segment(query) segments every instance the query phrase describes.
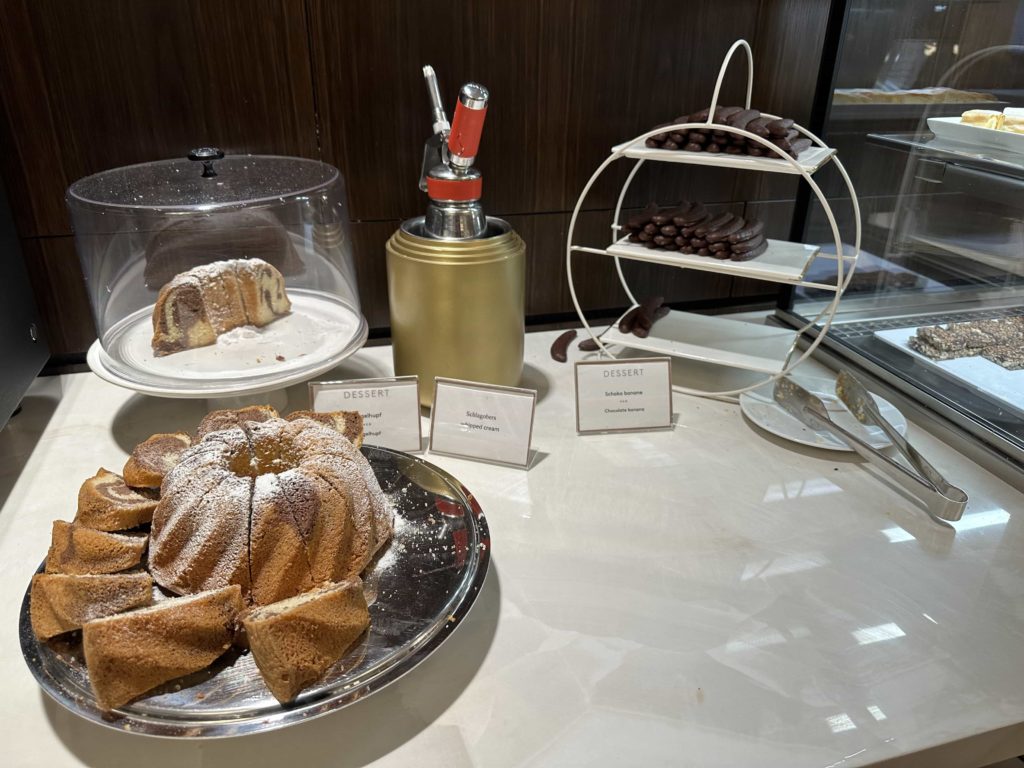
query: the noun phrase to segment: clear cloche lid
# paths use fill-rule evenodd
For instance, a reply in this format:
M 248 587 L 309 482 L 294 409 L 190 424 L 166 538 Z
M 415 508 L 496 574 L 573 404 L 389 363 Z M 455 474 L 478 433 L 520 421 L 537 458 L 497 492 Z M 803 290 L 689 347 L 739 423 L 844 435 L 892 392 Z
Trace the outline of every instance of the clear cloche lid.
M 187 158 L 151 162 L 107 170 L 76 181 L 68 190 L 69 203 L 106 209 L 116 208 L 167 212 L 178 211 L 202 212 L 253 206 L 311 194 L 335 182 L 340 174 L 333 166 L 316 160 L 268 155 L 226 155 L 217 148 L 200 148 L 192 151 Z
M 333 166 L 314 160 L 278 156 L 228 155 L 215 148 L 194 149 L 188 157 L 111 169 L 74 182 L 65 196 L 75 233 L 75 243 L 99 337 L 88 355 L 91 368 L 107 381 L 152 395 L 175 397 L 234 396 L 279 388 L 326 371 L 363 344 L 368 327 L 361 313 L 350 238 L 343 177 Z M 248 315 L 234 262 L 259 259 L 277 280 L 290 308 L 267 323 Z M 204 276 L 236 274 L 234 290 L 228 277 L 216 289 L 196 275 L 196 288 L 201 309 L 184 294 L 169 290 L 177 278 L 199 269 Z M 155 345 L 159 321 L 186 334 L 200 322 L 195 318 L 205 318 L 205 324 L 178 349 L 165 354 Z

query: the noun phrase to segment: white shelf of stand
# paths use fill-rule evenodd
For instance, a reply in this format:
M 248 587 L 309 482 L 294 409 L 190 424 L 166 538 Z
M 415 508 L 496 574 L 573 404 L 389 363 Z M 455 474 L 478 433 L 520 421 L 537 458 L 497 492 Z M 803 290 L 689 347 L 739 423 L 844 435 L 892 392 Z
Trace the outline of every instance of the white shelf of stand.
M 789 174 L 814 173 L 833 157 L 837 151 L 833 148 L 813 146 L 803 151 L 796 160 L 797 167 L 786 160 L 774 157 L 758 157 L 743 155 L 732 155 L 725 153 L 691 152 L 683 150 L 669 150 L 646 147 L 644 141 L 634 141 L 614 146 L 611 152 L 618 153 L 627 158 L 698 165 L 709 165 L 717 167 Z
M 828 254 L 822 255 L 819 247 L 768 238 L 766 251 L 754 259 L 747 261 L 721 260 L 706 256 L 649 248 L 629 242 L 625 237 L 605 249 L 597 249 L 574 245 L 572 250 L 664 265 L 794 285 L 802 285 L 835 291 L 837 286 L 823 283 L 805 283 L 804 278 L 815 258 L 836 258 Z M 853 260 L 849 257 L 845 257 L 848 262 Z
M 623 334 L 618 329 L 618 321 L 601 336 L 603 343 L 624 346 L 652 353 L 721 364 L 752 371 L 775 374 L 783 370 L 783 362 L 796 341 L 796 334 L 793 330 L 730 319 L 726 317 L 705 315 L 676 311 L 672 311 L 655 323 L 656 332 L 643 339 L 630 333 Z
M 601 355 L 610 355 L 613 348 L 624 347 L 763 373 L 769 377 L 739 389 L 711 392 L 676 387 L 677 391 L 704 396 L 736 396 L 783 376 L 812 354 L 828 332 L 840 299 L 856 266 L 861 240 L 861 218 L 855 190 L 834 149 L 796 123 L 792 128 L 812 143 L 794 159 L 766 139 L 739 128 L 713 123 L 710 117 L 704 122 L 661 126 L 615 147 L 583 188 L 572 215 L 567 236 L 566 267 L 571 299 L 585 330 L 597 344 Z M 835 243 L 835 255 L 822 253 L 818 247 L 770 239 L 766 251 L 751 261 L 737 262 L 639 246 L 622 237 L 621 212 L 629 188 L 641 166 L 650 161 L 799 175 L 811 188 L 828 220 Z M 601 334 L 590 326 L 580 305 L 573 280 L 573 254 L 594 254 L 612 258 L 621 284 L 633 308 L 639 303 L 631 290 L 622 271 L 621 259 L 827 290 L 835 295 L 804 327 L 795 330 L 742 322 L 723 317 L 673 311 L 655 322 L 646 338 L 619 332 L 617 322 Z M 572 244 L 576 222 L 590 189 L 608 166 L 622 158 L 636 161 L 622 188 L 613 214 L 611 243 L 603 249 Z M 739 135 L 768 154 L 762 157 L 648 148 L 645 141 L 656 134 L 708 129 Z M 830 162 L 844 180 L 852 204 L 855 235 L 853 253 L 845 252 L 835 214 L 812 175 Z M 714 114 L 725 72 L 736 49 L 744 48 L 748 66 L 746 109 L 750 108 L 753 80 L 753 60 L 749 43 L 738 39 L 724 57 L 708 113 Z M 810 264 L 817 258 L 834 260 L 837 266 L 835 283 L 805 281 Z M 797 353 L 797 340 L 816 325 L 817 332 L 804 350 Z

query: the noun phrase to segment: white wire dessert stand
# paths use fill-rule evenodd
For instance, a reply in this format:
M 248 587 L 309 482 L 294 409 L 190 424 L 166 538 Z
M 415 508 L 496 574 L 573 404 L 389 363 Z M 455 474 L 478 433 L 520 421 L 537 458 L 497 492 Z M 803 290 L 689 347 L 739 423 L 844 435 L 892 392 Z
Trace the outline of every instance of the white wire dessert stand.
M 861 245 L 861 215 L 854 187 L 835 150 L 799 124 L 791 126 L 813 143 L 795 159 L 771 142 L 746 130 L 712 122 L 725 73 L 735 52 L 742 48 L 746 53 L 748 72 L 745 108 L 750 109 L 753 81 L 753 55 L 748 43 L 741 39 L 732 44 L 721 65 L 706 121 L 681 123 L 658 127 L 614 147 L 583 188 L 571 216 L 566 245 L 566 267 L 571 300 L 585 330 L 596 343 L 601 356 L 611 356 L 610 347 L 619 346 L 661 355 L 698 360 L 766 374 L 764 378 L 742 387 L 711 392 L 674 385 L 675 390 L 685 394 L 732 399 L 782 377 L 814 353 L 830 327 L 842 295 L 853 274 Z M 817 198 L 829 222 L 835 245 L 835 255 L 822 253 L 817 247 L 769 239 L 767 251 L 749 262 L 734 262 L 675 251 L 656 250 L 628 242 L 619 223 L 625 197 L 640 168 L 649 160 L 653 161 L 799 175 L 805 180 Z M 729 318 L 674 311 L 657 321 L 645 339 L 618 330 L 618 320 L 602 333 L 595 330 L 586 319 L 573 280 L 573 255 L 579 252 L 613 257 L 622 288 L 631 303 L 627 313 L 640 304 L 623 274 L 621 259 L 750 278 L 832 292 L 834 296 L 815 317 L 796 330 L 743 322 Z M 573 244 L 577 220 L 590 189 L 612 162 L 625 158 L 636 160 L 623 185 L 614 210 L 611 244 L 605 249 Z M 741 136 L 766 151 L 765 157 L 647 148 L 645 140 L 660 133 L 685 132 L 700 129 L 711 129 Z M 846 184 L 853 210 L 854 233 L 853 254 L 845 253 L 836 216 L 812 174 L 832 162 Z M 815 258 L 837 261 L 835 283 L 809 281 L 804 277 Z M 802 352 L 796 350 L 801 336 L 818 325 L 818 332 Z M 764 117 L 779 119 L 763 112 Z

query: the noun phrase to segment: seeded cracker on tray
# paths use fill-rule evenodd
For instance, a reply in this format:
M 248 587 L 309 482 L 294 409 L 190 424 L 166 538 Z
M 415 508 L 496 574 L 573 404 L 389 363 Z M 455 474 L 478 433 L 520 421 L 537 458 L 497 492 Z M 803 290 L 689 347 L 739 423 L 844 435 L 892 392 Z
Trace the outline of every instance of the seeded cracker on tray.
M 1024 317 L 1013 317 L 1004 319 L 982 320 L 923 327 L 909 340 L 909 347 L 934 360 L 941 361 L 976 356 L 982 356 L 1010 370 L 1024 369 Z
M 1015 345 L 998 345 L 987 348 L 983 351 L 982 356 L 1008 370 L 1014 371 L 1024 369 L 1024 346 L 1017 344 Z

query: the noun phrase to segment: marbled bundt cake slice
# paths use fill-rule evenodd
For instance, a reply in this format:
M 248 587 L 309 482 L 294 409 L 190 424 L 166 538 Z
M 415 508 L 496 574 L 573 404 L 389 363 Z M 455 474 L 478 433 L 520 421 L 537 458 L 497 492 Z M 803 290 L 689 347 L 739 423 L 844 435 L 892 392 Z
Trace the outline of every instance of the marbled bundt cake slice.
M 177 276 L 161 289 L 152 315 L 153 333 L 151 344 L 155 356 L 164 356 L 187 349 L 211 345 L 216 342 L 216 335 L 207 315 L 203 287 L 198 277 L 186 273 Z
M 284 278 L 278 270 L 261 259 L 237 259 L 209 263 L 191 269 L 176 276 L 161 288 L 152 315 L 153 330 L 152 347 L 155 356 L 163 356 L 184 350 L 214 344 L 218 336 L 236 328 L 247 325 L 264 326 L 289 312 L 292 305 L 285 291 Z
M 30 617 L 33 631 L 39 639 L 45 639 L 82 627 L 86 622 L 150 604 L 153 598 L 152 579 L 148 573 L 133 573 L 93 575 L 48 574 L 36 574 L 32 580 L 30 595 Z
M 51 543 L 46 560 L 45 569 L 46 573 L 87 574 L 100 574 L 115 573 L 139 566 L 149 537 L 142 533 L 120 534 L 96 530 L 82 525 L 61 520 L 54 520 L 52 527 Z
M 134 448 L 122 472 L 126 484 L 133 488 L 159 489 L 166 473 L 179 461 L 182 454 L 192 443 L 190 436 L 182 432 L 152 435 Z
M 142 495 L 127 487 L 122 477 L 100 467 L 95 476 L 86 480 L 80 488 L 75 522 L 81 525 L 103 531 L 118 531 L 133 528 L 151 521 L 157 502 Z
M 83 630 L 83 648 L 91 684 L 99 706 L 105 710 L 114 709 L 163 683 L 207 667 L 231 647 L 235 620 L 243 605 L 241 592 L 237 584 L 185 597 L 165 600 L 149 607 L 85 623 Z
M 303 594 L 243 612 L 241 619 L 253 657 L 268 687 L 276 698 L 283 703 L 291 701 L 304 689 L 322 678 L 369 626 L 369 615 L 361 581 L 354 578 L 341 583 L 329 583 Z

